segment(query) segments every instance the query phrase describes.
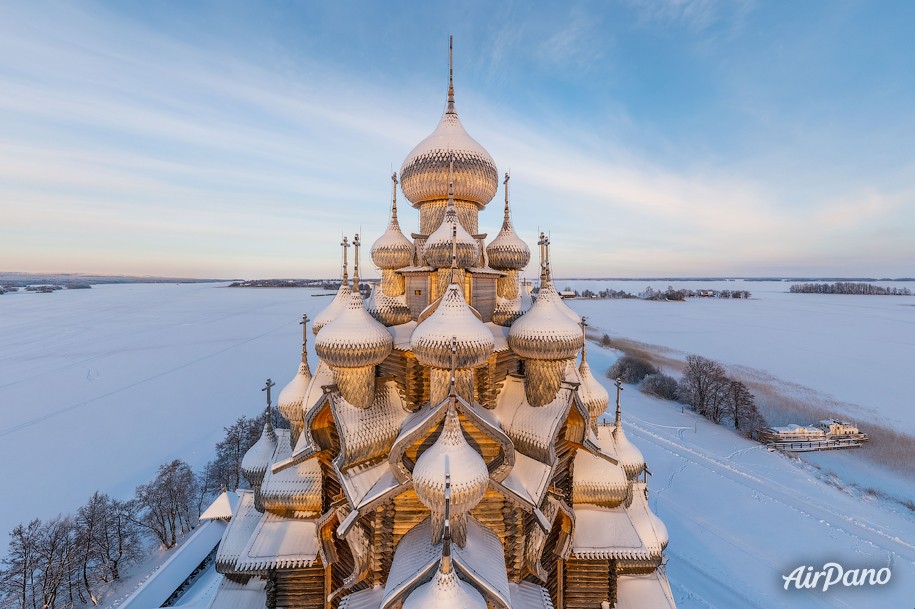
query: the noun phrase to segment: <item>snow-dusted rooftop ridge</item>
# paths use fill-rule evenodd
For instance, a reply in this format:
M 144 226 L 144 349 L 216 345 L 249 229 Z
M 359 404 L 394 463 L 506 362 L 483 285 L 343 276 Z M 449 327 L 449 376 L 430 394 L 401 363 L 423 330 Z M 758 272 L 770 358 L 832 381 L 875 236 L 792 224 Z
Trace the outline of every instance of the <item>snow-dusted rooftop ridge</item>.
M 200 516 L 198 520 L 230 520 L 234 514 L 240 501 L 238 494 L 233 491 L 223 491 L 204 511 Z

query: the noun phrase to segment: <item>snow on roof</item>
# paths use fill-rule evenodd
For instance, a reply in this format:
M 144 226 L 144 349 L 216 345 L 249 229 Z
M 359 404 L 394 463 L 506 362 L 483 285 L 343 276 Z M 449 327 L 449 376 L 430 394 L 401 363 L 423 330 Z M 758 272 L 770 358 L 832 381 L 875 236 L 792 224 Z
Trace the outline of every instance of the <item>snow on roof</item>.
M 413 332 L 417 325 L 417 321 L 411 321 L 406 323 L 389 327 L 387 328 L 393 338 L 395 349 L 403 351 L 411 350 L 411 337 Z M 507 339 L 509 328 L 501 326 L 491 322 L 483 324 L 489 329 L 493 336 L 494 342 L 493 352 L 507 351 L 508 347 Z
M 212 551 L 219 542 L 227 528 L 226 522 L 222 520 L 207 520 L 176 548 L 168 559 L 135 591 L 120 605 L 121 608 L 132 609 L 147 609 L 151 607 L 160 607 L 191 574 Z
M 627 438 L 623 429 L 618 430 L 613 426 L 599 426 L 597 440 L 602 451 L 618 460 L 630 478 L 636 476 L 645 468 L 644 458 L 640 450 Z
M 261 486 L 262 503 L 266 509 L 275 511 L 286 510 L 294 510 L 309 515 L 319 515 L 321 511 L 321 485 L 322 477 L 320 465 L 316 460 L 307 460 L 276 473 L 272 473 L 272 467 L 268 467 Z M 290 430 L 281 429 L 276 432 L 280 439 L 270 465 L 286 460 L 292 455 L 289 438 Z
M 492 333 L 471 309 L 464 298 L 461 288 L 454 282 L 447 287 L 434 312 L 418 324 L 411 337 L 411 344 L 414 354 L 421 364 L 445 369 L 450 367 L 453 354 L 458 368 L 471 368 L 481 366 L 494 350 L 494 337 Z M 452 354 L 452 342 L 456 350 Z
M 659 569 L 649 574 L 631 575 L 619 575 L 617 582 L 617 600 L 616 609 L 677 609 L 666 575 Z
M 463 579 L 479 590 L 497 606 L 510 607 L 511 594 L 509 588 L 502 544 L 497 535 L 468 514 L 466 543 L 463 548 L 452 544 L 452 555 L 453 563 Z M 407 533 L 397 545 L 384 590 L 384 596 L 380 607 L 390 607 L 404 596 L 414 584 L 427 578 L 438 565 L 441 554 L 441 544 L 432 544 L 431 520 L 427 518 Z
M 553 466 L 541 462 L 531 458 L 516 450 L 514 465 L 506 478 L 501 482 L 502 486 L 523 501 L 535 507 L 539 505 L 546 491 L 553 472 Z
M 647 503 L 644 483 L 633 483 L 633 503 L 627 508 L 623 506 L 610 508 L 581 504 L 574 504 L 576 521 L 573 539 L 573 554 L 577 557 L 597 559 L 654 560 L 659 558 L 668 538 L 666 527 L 651 511 Z
M 375 398 L 369 408 L 360 408 L 347 402 L 341 394 L 331 394 L 331 409 L 337 428 L 341 446 L 339 455 L 335 462 L 344 470 L 366 461 L 374 461 L 387 456 L 401 428 L 401 424 L 407 416 L 408 411 L 394 380 L 389 380 L 383 383 L 376 384 Z
M 400 485 L 393 473 L 387 460 L 373 465 L 362 465 L 351 468 L 343 472 L 338 471 L 344 492 L 351 505 L 358 508 L 384 495 L 389 491 Z
M 239 502 L 239 496 L 233 491 L 225 491 L 220 494 L 200 516 L 198 520 L 230 520 L 234 514 Z
M 551 282 L 547 282 L 541 289 L 532 307 L 512 324 L 508 336 L 510 346 L 518 355 L 527 359 L 547 360 L 568 359 L 576 356 L 583 343 L 582 331 L 578 324 L 580 320 L 562 301 Z
M 548 591 L 543 587 L 531 582 L 523 581 L 519 583 L 510 583 L 509 588 L 511 596 L 511 605 L 512 609 L 553 609 L 553 607 Z
M 258 578 L 252 578 L 243 584 L 224 578 L 220 584 L 217 593 L 208 609 L 263 609 L 266 605 L 266 595 L 265 590 L 266 580 Z
M 216 555 L 216 562 L 217 570 L 223 573 L 234 571 L 236 564 L 241 552 L 247 544 L 253 532 L 260 520 L 261 514 L 255 509 L 254 492 L 250 490 L 237 490 L 240 499 L 236 511 L 225 530 Z
M 241 552 L 236 567 L 240 572 L 260 572 L 270 569 L 296 569 L 310 566 L 318 555 L 318 543 L 316 521 L 283 517 L 266 511 L 262 516 L 245 547 Z
M 585 503 L 613 507 L 625 500 L 629 490 L 629 482 L 623 468 L 584 450 L 577 450 L 575 456 L 573 471 L 572 491 L 574 503 Z
M 516 450 L 549 465 L 555 457 L 553 453 L 554 440 L 571 406 L 571 391 L 567 389 L 560 390 L 552 402 L 539 407 L 534 407 L 528 402 L 524 388 L 524 380 L 519 377 L 508 376 L 505 380 L 502 390 L 497 398 L 493 412 L 499 420 L 503 429 L 513 442 Z
M 341 601 L 338 609 L 376 609 L 380 606 L 384 593 L 384 589 L 381 585 L 375 587 L 358 591 L 345 596 Z

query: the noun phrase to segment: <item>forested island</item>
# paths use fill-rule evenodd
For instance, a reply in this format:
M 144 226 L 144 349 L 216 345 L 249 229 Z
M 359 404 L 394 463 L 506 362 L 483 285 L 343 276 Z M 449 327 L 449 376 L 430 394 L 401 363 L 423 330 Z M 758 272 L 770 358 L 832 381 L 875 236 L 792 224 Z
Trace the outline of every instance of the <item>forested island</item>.
M 793 293 L 835 294 L 858 295 L 888 295 L 911 296 L 912 292 L 909 288 L 901 287 L 884 287 L 862 282 L 836 282 L 834 283 L 810 283 L 794 284 L 790 286 L 789 291 Z

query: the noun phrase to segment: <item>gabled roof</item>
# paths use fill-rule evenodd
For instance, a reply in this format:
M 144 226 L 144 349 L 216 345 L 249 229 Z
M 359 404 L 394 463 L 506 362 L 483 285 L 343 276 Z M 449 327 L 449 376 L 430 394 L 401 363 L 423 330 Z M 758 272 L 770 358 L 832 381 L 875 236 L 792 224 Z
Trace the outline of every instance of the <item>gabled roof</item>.
M 208 609 L 263 609 L 266 605 L 266 596 L 265 592 L 266 580 L 258 578 L 251 578 L 245 583 L 240 583 L 227 578 L 223 578 L 212 602 Z
M 220 494 L 200 516 L 198 520 L 230 520 L 234 514 L 239 503 L 239 496 L 233 491 L 225 491 Z
M 647 502 L 644 483 L 634 483 L 632 504 L 627 507 L 623 506 L 608 508 L 584 504 L 574 505 L 576 519 L 572 553 L 575 557 L 599 559 L 648 560 L 659 560 L 662 552 L 667 543 L 668 535 L 666 528 L 657 516 L 652 513 Z
M 666 574 L 659 569 L 649 574 L 631 575 L 619 575 L 617 582 L 617 600 L 616 609 L 677 609 Z

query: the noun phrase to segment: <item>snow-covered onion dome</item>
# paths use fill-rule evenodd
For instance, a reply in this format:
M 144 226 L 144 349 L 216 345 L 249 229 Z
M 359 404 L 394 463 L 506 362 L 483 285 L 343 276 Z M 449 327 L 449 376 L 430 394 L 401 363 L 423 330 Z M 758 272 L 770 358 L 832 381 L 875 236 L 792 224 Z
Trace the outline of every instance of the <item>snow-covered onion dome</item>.
M 404 296 L 389 296 L 384 293 L 383 287 L 378 284 L 373 284 L 369 299 L 365 301 L 366 310 L 377 320 L 381 323 L 387 326 L 399 325 L 411 321 L 412 315 Z
M 492 200 L 498 188 L 498 174 L 494 161 L 487 151 L 466 132 L 459 119 L 454 104 L 453 70 L 450 71 L 447 107 L 436 129 L 411 151 L 401 167 L 401 180 L 402 190 L 407 199 L 416 206 L 425 201 L 441 200 L 447 197 L 449 181 L 449 161 L 454 160 L 453 174 L 457 185 L 455 195 L 457 199 L 475 203 L 482 207 Z
M 609 405 L 609 394 L 603 386 L 593 375 L 587 362 L 586 345 L 586 319 L 582 318 L 581 322 L 583 341 L 579 371 L 581 382 L 579 389 L 579 396 L 589 413 L 592 426 L 596 423 L 597 418 L 605 412 Z
M 261 435 L 255 444 L 251 446 L 242 458 L 241 467 L 242 474 L 252 487 L 259 488 L 269 466 L 277 446 L 278 440 L 272 424 L 272 418 L 270 412 L 270 403 L 268 397 L 268 404 L 265 416 L 265 424 Z M 273 383 L 268 379 L 268 389 Z
M 392 173 L 393 188 L 392 203 L 390 220 L 387 229 L 373 244 L 370 251 L 372 260 L 379 268 L 388 270 L 399 269 L 409 265 L 412 259 L 413 251 L 413 244 L 403 235 L 398 221 L 396 201 L 397 175 Z
M 304 314 L 301 323 L 303 327 L 302 359 L 297 372 L 293 378 L 281 391 L 278 400 L 278 409 L 281 415 L 290 422 L 291 429 L 290 440 L 294 447 L 303 428 L 304 422 L 303 400 L 312 377 L 307 358 L 307 326 L 308 316 Z
M 465 439 L 457 413 L 452 403 L 445 417 L 442 430 L 435 442 L 419 456 L 412 474 L 414 488 L 419 499 L 432 512 L 433 541 L 437 542 L 444 523 L 446 500 L 446 481 L 450 478 L 450 514 L 455 540 L 459 545 L 463 545 L 465 515 L 481 501 L 489 485 L 489 474 L 486 464 L 481 456 Z
M 581 317 L 564 302 L 555 287 L 554 283 L 551 281 L 545 285 L 542 281 L 537 296 L 537 300 L 544 296 L 555 301 L 558 310 L 576 325 L 580 324 Z
M 577 322 L 569 318 L 561 308 L 561 300 L 555 289 L 546 289 L 542 287 L 531 308 L 512 324 L 508 337 L 508 342 L 511 349 L 522 358 L 537 360 L 561 360 L 575 358 L 583 343 L 582 334 Z M 549 275 L 544 275 L 542 286 L 552 287 Z
M 473 266 L 478 262 L 480 253 L 477 241 L 460 223 L 454 204 L 454 184 L 452 180 L 448 188 L 448 202 L 443 220 L 436 230 L 430 234 L 424 246 L 423 254 L 427 263 L 439 269 L 451 266 L 453 252 L 456 257 L 456 266 L 461 269 Z
M 646 466 L 644 458 L 639 448 L 629 441 L 622 427 L 621 420 L 621 397 L 622 385 L 620 379 L 617 379 L 616 384 L 617 389 L 615 425 L 612 434 L 614 441 L 615 448 L 620 465 L 625 472 L 628 478 L 635 479 L 644 471 Z
M 321 312 L 316 315 L 312 325 L 312 332 L 316 335 L 324 326 L 335 318 L 346 306 L 349 301 L 350 292 L 350 288 L 348 284 L 347 259 L 347 250 L 349 246 L 348 238 L 344 236 L 341 243 L 343 264 L 342 262 L 341 284 L 334 298 Z
M 486 248 L 490 268 L 501 270 L 520 270 L 525 268 L 530 260 L 530 250 L 526 243 L 518 237 L 512 225 L 510 216 L 508 188 L 509 174 L 506 172 L 504 183 L 505 199 L 504 216 L 502 228 L 496 237 Z
M 455 349 L 455 364 L 457 368 L 474 368 L 484 364 L 494 348 L 494 339 L 491 331 L 473 312 L 465 300 L 458 285 L 452 283 L 446 290 L 436 310 L 416 327 L 411 336 L 411 348 L 418 361 L 423 365 L 448 370 L 452 364 L 452 344 Z
M 331 321 L 320 330 L 316 338 L 315 346 L 318 356 L 330 366 L 341 393 L 346 401 L 361 408 L 369 408 L 374 397 L 374 366 L 381 363 L 393 349 L 393 338 L 386 328 L 369 314 L 364 305 L 358 286 L 358 257 L 359 239 L 358 234 L 354 240 L 356 251 L 354 266 L 353 286 L 347 306 Z

